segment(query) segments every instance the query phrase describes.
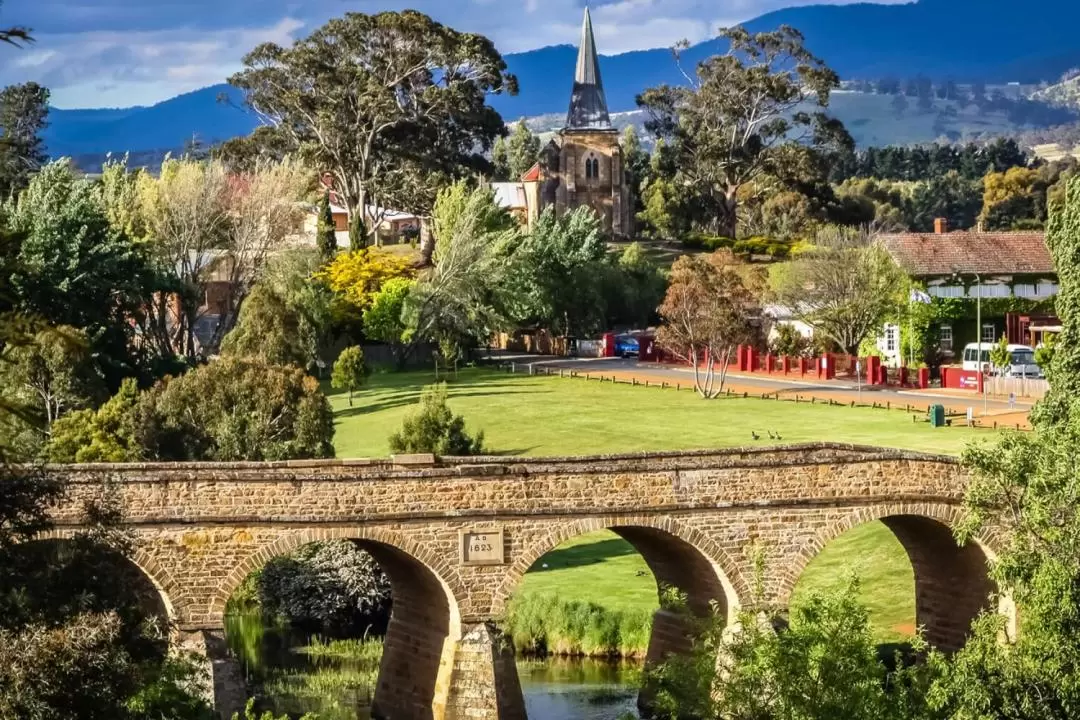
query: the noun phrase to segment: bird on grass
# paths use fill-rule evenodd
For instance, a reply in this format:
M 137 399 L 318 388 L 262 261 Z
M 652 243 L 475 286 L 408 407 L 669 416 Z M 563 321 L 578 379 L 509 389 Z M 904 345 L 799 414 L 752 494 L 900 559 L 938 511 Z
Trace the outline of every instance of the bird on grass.
M 760 439 L 760 436 L 754 431 L 751 432 L 752 437 L 755 441 Z
M 773 432 L 772 430 L 769 430 L 767 431 L 770 438 L 771 439 L 776 439 L 776 437 Z
M 775 439 L 779 441 L 780 440 L 782 440 L 782 438 L 778 431 L 775 435 Z

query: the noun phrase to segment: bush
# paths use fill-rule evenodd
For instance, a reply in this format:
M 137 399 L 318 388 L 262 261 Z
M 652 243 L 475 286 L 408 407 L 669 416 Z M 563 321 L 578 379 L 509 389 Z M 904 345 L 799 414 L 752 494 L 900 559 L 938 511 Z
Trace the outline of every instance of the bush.
M 390 445 L 392 453 L 431 453 L 448 456 L 466 456 L 483 454 L 483 432 L 478 433 L 473 437 L 466 432 L 464 418 L 453 414 L 447 404 L 447 389 L 445 383 L 424 387 L 419 405 L 404 421 L 401 430 L 390 436 Z
M 94 414 L 82 413 L 61 424 L 47 451 L 50 459 L 57 462 L 155 459 L 181 461 L 214 460 L 226 461 L 303 459 L 334 456 L 332 408 L 314 380 L 296 367 L 273 365 L 255 359 L 223 358 L 177 377 L 167 378 L 149 391 L 137 393 L 133 383 L 126 383 L 119 393 Z
M 791 324 L 785 323 L 776 325 L 776 334 L 770 342 L 770 353 L 782 357 L 808 357 L 812 356 L 813 343 L 811 339 L 804 336 Z
M 527 595 L 512 601 L 508 609 L 505 627 L 515 647 L 525 654 L 600 657 L 644 657 L 647 651 L 652 623 L 652 612 L 647 610 L 632 611 L 612 610 L 590 602 L 562 600 L 554 594 Z
M 389 581 L 371 556 L 347 539 L 306 545 L 290 555 L 271 559 L 256 577 L 255 583 L 263 614 L 283 619 L 293 624 L 334 633 L 347 632 L 384 634 L 389 617 L 390 595 Z
M 736 244 L 734 240 L 730 238 L 702 233 L 693 233 L 683 238 L 682 243 L 685 248 L 695 250 L 700 250 L 710 252 L 725 248 L 729 249 L 733 248 Z

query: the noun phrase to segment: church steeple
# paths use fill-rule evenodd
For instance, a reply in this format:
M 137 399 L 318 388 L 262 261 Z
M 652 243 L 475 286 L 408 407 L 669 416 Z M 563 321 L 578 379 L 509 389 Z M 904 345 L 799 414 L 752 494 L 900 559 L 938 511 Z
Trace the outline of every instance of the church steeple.
M 567 118 L 567 130 L 611 130 L 610 118 L 602 84 L 590 13 L 586 6 L 582 29 L 573 90 Z

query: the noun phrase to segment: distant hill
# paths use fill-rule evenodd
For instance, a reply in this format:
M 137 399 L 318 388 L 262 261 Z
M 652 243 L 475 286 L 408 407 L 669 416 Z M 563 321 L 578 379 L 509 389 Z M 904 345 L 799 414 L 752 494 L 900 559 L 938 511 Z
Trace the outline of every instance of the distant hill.
M 179 96 L 149 107 L 136 107 L 123 109 L 51 110 L 49 118 L 50 125 L 43 134 L 49 152 L 54 156 L 78 156 L 129 152 L 136 154 L 157 151 L 178 150 L 194 137 L 206 145 L 249 133 L 257 126 L 257 119 L 242 106 L 243 95 L 238 90 L 227 85 L 217 85 Z M 224 93 L 229 102 L 219 102 L 218 97 Z
M 809 47 L 846 78 L 875 79 L 886 76 L 909 78 L 922 73 L 936 80 L 1033 83 L 1058 77 L 1070 67 L 1080 66 L 1080 45 L 1074 37 L 1080 22 L 1080 3 L 1075 0 L 1038 0 L 1034 8 L 1021 8 L 1015 0 L 921 0 L 903 5 L 860 4 L 807 6 L 771 12 L 745 24 L 753 31 L 768 30 L 788 23 L 804 33 Z M 257 125 L 255 117 L 240 108 L 239 92 L 224 85 L 206 88 L 145 108 L 90 110 L 54 110 L 46 139 L 51 155 L 87 156 L 91 165 L 105 153 L 133 152 L 149 156 L 180 148 L 193 137 L 207 144 L 250 132 Z M 566 111 L 577 50 L 567 44 L 506 56 L 510 70 L 518 76 L 522 92 L 516 97 L 495 97 L 492 103 L 508 121 Z M 607 99 L 613 112 L 633 110 L 637 93 L 655 84 L 684 82 L 668 50 L 657 49 L 600 58 Z M 882 127 L 855 133 L 873 143 L 931 141 L 942 124 L 929 121 L 927 131 L 913 131 L 903 123 L 891 123 L 899 135 Z M 714 39 L 688 49 L 683 60 L 688 67 L 725 48 Z M 838 106 L 837 115 L 866 125 L 878 121 L 882 114 L 857 108 L 851 116 Z M 1008 124 L 982 118 L 970 123 L 987 131 L 1009 131 Z M 230 94 L 229 105 L 216 101 L 221 92 Z M 949 128 L 949 132 L 965 135 L 965 128 Z M 874 100 L 854 104 L 873 105 Z

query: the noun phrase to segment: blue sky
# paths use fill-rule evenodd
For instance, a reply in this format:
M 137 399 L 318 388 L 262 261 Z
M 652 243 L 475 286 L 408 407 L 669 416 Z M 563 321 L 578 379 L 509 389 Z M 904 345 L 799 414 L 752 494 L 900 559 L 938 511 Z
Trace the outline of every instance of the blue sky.
M 6 0 L 0 8 L 0 24 L 30 26 L 38 42 L 26 50 L 1 49 L 0 85 L 35 80 L 50 88 L 57 107 L 120 107 L 157 102 L 180 93 L 219 83 L 239 66 L 242 55 L 263 40 L 287 44 L 336 15 L 350 11 L 371 12 L 412 7 L 458 29 L 482 33 L 494 39 L 503 54 L 561 43 L 576 43 L 584 0 Z M 808 4 L 812 0 L 591 0 L 600 52 L 609 54 L 670 45 L 683 38 L 698 42 L 713 34 L 718 27 L 734 24 L 787 5 Z

